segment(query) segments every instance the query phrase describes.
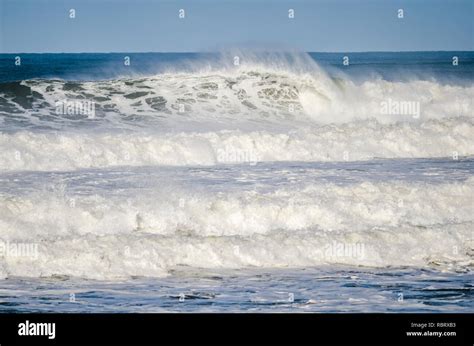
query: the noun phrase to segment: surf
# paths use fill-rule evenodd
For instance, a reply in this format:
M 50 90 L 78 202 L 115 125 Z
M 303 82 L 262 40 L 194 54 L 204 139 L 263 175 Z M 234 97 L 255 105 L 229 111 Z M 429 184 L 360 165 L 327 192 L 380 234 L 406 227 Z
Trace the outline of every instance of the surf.
M 334 72 L 334 67 L 320 65 L 307 54 L 255 54 L 236 52 L 241 60 L 238 65 L 233 65 L 234 57 L 230 54 L 217 56 L 211 63 L 206 59 L 181 62 L 181 67 L 164 67 L 156 74 L 138 74 L 100 80 L 29 79 L 0 83 L 0 126 L 9 131 L 26 127 L 59 130 L 69 127 L 141 128 L 179 125 L 183 122 L 232 124 L 289 124 L 297 122 L 312 124 L 337 124 L 372 119 L 382 123 L 411 122 L 462 116 L 472 117 L 472 98 L 474 87 L 473 82 L 445 83 L 433 77 L 420 79 L 412 78 L 387 79 L 369 72 L 364 79 L 341 71 Z M 94 117 L 78 112 L 58 111 L 58 104 L 83 102 L 94 102 Z M 405 112 L 393 106 L 413 103 L 418 112 Z

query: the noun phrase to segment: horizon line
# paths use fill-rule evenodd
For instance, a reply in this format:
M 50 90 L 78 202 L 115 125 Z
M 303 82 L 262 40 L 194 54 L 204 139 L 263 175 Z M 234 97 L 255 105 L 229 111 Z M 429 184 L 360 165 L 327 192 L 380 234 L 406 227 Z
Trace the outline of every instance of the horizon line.
M 232 52 L 232 49 L 225 51 L 132 51 L 126 52 L 128 51 L 91 52 L 16 52 L 0 52 L 0 55 L 27 54 L 211 54 Z M 283 50 L 279 51 L 273 50 L 249 50 L 249 52 L 254 53 L 323 53 L 330 54 L 353 53 L 411 53 L 434 52 L 474 52 L 474 48 L 471 50 L 403 50 L 378 50 L 356 51 L 305 51 Z

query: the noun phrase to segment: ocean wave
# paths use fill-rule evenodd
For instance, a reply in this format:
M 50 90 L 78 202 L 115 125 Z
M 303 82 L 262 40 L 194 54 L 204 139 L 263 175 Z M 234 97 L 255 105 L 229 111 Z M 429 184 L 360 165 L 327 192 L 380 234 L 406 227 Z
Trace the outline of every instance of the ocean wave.
M 442 84 L 434 80 L 387 81 L 377 77 L 361 81 L 352 80 L 348 75 L 331 76 L 312 60 L 311 69 L 293 71 L 287 66 L 246 65 L 242 67 L 227 67 L 221 70 L 203 70 L 191 72 L 169 72 L 153 76 L 99 81 L 26 80 L 15 82 L 0 83 L 0 114 L 3 126 L 8 129 L 31 127 L 59 129 L 72 125 L 81 125 L 125 128 L 167 124 L 171 126 L 187 121 L 232 122 L 242 122 L 289 123 L 297 121 L 325 124 L 371 119 L 386 123 L 413 121 L 458 116 L 472 116 L 472 97 L 474 93 L 474 85 Z M 85 103 L 94 105 L 93 114 L 82 111 Z
M 423 158 L 461 156 L 474 156 L 474 118 L 457 117 L 449 119 L 431 120 L 419 123 L 381 124 L 376 121 L 363 121 L 344 124 L 302 128 L 286 132 L 225 130 L 212 132 L 147 133 L 46 132 L 46 133 L 26 131 L 0 134 L 0 167 L 2 171 L 21 170 L 71 170 L 83 168 L 95 168 L 115 166 L 172 165 L 176 166 L 195 165 L 238 164 L 255 164 L 259 162 L 280 161 L 349 161 L 366 160 L 374 158 Z
M 166 71 L 157 75 L 93 81 L 31 80 L 0 83 L 0 229 L 0 277 L 66 275 L 102 279 L 135 276 L 163 276 L 178 266 L 218 268 L 319 266 L 326 263 L 380 267 L 403 266 L 435 266 L 448 270 L 469 270 L 473 265 L 472 214 L 473 179 L 470 175 L 469 163 L 453 168 L 452 162 L 474 155 L 473 85 L 468 79 L 459 84 L 414 79 L 388 80 L 372 76 L 357 80 L 343 74 L 332 76 L 304 55 L 294 65 L 268 61 L 182 71 Z M 329 179 L 313 179 L 313 171 L 302 173 L 299 164 L 323 161 L 347 162 L 368 161 L 376 158 L 391 159 L 416 158 L 451 158 L 438 166 L 418 160 L 423 170 L 407 178 L 393 177 L 383 181 L 386 170 L 367 167 L 334 168 Z M 43 185 L 64 178 L 69 185 L 54 191 Z M 269 162 L 282 163 L 279 178 L 270 164 L 267 171 L 257 169 Z M 392 166 L 406 173 L 413 167 L 398 160 Z M 21 245 L 34 245 L 32 254 L 21 255 Z M 159 175 L 146 175 L 148 169 L 157 169 Z
M 464 270 L 473 264 L 472 228 L 474 221 L 472 214 L 472 196 L 474 192 L 474 180 L 470 178 L 464 181 L 444 184 L 432 184 L 408 182 L 366 182 L 341 186 L 334 184 L 304 184 L 288 188 L 280 188 L 266 193 L 251 191 L 229 191 L 219 194 L 195 190 L 162 187 L 152 191 L 131 195 L 127 199 L 100 195 L 82 195 L 68 196 L 43 192 L 11 197 L 2 196 L 1 226 L 4 231 L 1 239 L 3 246 L 19 246 L 23 244 L 36 244 L 38 253 L 22 256 L 0 256 L 0 271 L 5 276 L 39 276 L 68 275 L 103 279 L 136 275 L 151 276 L 163 276 L 176 266 L 186 266 L 210 268 L 275 267 L 294 267 L 327 264 L 341 264 L 378 267 L 397 266 L 435 266 L 448 270 Z

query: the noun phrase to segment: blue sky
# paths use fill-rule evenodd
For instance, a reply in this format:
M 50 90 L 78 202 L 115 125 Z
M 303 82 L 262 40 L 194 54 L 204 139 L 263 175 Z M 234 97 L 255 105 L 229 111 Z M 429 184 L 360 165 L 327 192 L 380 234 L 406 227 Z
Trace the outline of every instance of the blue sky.
M 474 0 L 209 0 L 0 0 L 0 53 L 42 52 L 184 52 L 213 51 L 225 48 L 257 47 L 271 49 L 289 49 L 324 52 L 382 51 L 463 50 L 474 50 Z M 186 12 L 186 19 L 179 19 L 178 12 L 182 7 Z M 72 8 L 76 10 L 76 19 L 70 19 L 68 11 Z M 289 19 L 287 11 L 291 8 L 295 10 L 295 19 Z M 404 10 L 404 19 L 399 19 L 396 12 L 400 8 Z

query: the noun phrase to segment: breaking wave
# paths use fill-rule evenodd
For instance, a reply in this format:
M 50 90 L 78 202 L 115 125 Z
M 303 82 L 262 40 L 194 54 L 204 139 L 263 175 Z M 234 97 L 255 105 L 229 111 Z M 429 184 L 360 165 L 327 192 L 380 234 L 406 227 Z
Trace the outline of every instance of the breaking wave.
M 176 187 L 172 188 L 164 182 L 162 187 L 137 194 L 127 194 L 128 198 L 93 195 L 76 195 L 72 199 L 60 191 L 12 197 L 1 197 L 2 208 L 0 221 L 3 231 L 2 240 L 11 244 L 37 244 L 38 256 L 7 256 L 1 263 L 0 271 L 3 275 L 34 276 L 69 275 L 104 279 L 136 275 L 151 276 L 164 276 L 175 267 L 184 265 L 203 268 L 290 267 L 336 264 L 379 267 L 396 266 L 436 266 L 444 269 L 461 270 L 472 265 L 473 254 L 472 231 L 474 224 L 472 213 L 472 196 L 474 192 L 474 180 L 470 178 L 464 181 L 441 184 L 431 184 L 399 182 L 366 182 L 346 185 L 326 184 L 304 184 L 264 192 L 236 190 L 216 193 Z
M 459 118 L 432 120 L 421 123 L 381 124 L 376 121 L 363 121 L 337 125 L 328 125 L 296 129 L 285 132 L 226 130 L 209 132 L 149 133 L 116 133 L 58 132 L 38 133 L 27 131 L 0 134 L 0 166 L 2 170 L 67 170 L 116 166 L 169 165 L 177 166 L 267 162 L 272 161 L 355 161 L 376 158 L 385 158 L 450 157 L 455 153 L 459 156 L 474 156 L 474 118 Z
M 388 80 L 372 76 L 359 80 L 343 74 L 332 75 L 304 56 L 289 63 L 261 62 L 177 71 L 171 70 L 149 76 L 130 76 L 108 80 L 80 81 L 52 79 L 33 79 L 0 83 L 0 267 L 0 277 L 69 275 L 102 279 L 133 276 L 161 276 L 180 266 L 212 268 L 289 267 L 341 264 L 379 267 L 402 266 L 431 266 L 462 271 L 472 267 L 473 252 L 472 233 L 473 226 L 472 199 L 474 188 L 471 159 L 461 158 L 474 156 L 473 83 L 441 83 L 435 79 L 414 79 Z M 346 185 L 335 182 L 350 160 L 353 171 L 370 171 L 364 161 L 376 159 L 445 158 L 467 159 L 467 169 L 458 166 L 437 172 L 436 162 L 423 171 L 423 179 L 374 179 L 386 173 L 376 170 Z M 300 165 L 325 161 L 338 161 L 334 180 L 319 180 L 303 174 Z M 75 187 L 74 194 L 49 190 L 41 184 L 66 174 L 70 188 Z M 289 181 L 283 184 L 273 168 L 264 173 L 257 168 L 280 162 Z M 16 256 L 17 244 L 35 244 L 38 256 Z M 164 172 L 159 178 L 137 173 L 141 168 Z M 458 181 L 446 180 L 449 174 L 463 176 Z M 413 166 L 403 166 L 403 160 L 392 160 L 402 164 L 401 171 L 410 171 Z M 428 182 L 427 177 L 438 174 L 440 179 Z M 212 169 L 222 169 L 223 176 L 216 176 Z M 244 188 L 252 178 L 255 189 Z M 143 186 L 130 188 L 138 178 Z M 181 182 L 171 180 L 182 172 Z M 236 188 L 235 181 L 244 182 Z
M 308 57 L 310 69 L 300 70 L 290 66 L 270 66 L 252 64 L 241 67 L 227 67 L 216 70 L 205 69 L 192 72 L 170 72 L 152 76 L 99 81 L 25 80 L 0 84 L 0 126 L 9 130 L 31 128 L 60 130 L 72 126 L 102 126 L 106 128 L 147 128 L 151 126 L 173 128 L 183 123 L 194 122 L 228 126 L 245 122 L 257 126 L 261 124 L 295 124 L 299 125 L 341 123 L 371 119 L 384 123 L 420 121 L 461 116 L 472 116 L 472 98 L 474 94 L 474 84 L 445 84 L 432 80 L 389 81 L 376 77 L 359 81 L 347 76 L 331 76 Z M 85 114 L 80 107 L 81 102 L 94 102 L 94 114 Z M 67 105 L 58 111 L 58 103 Z

